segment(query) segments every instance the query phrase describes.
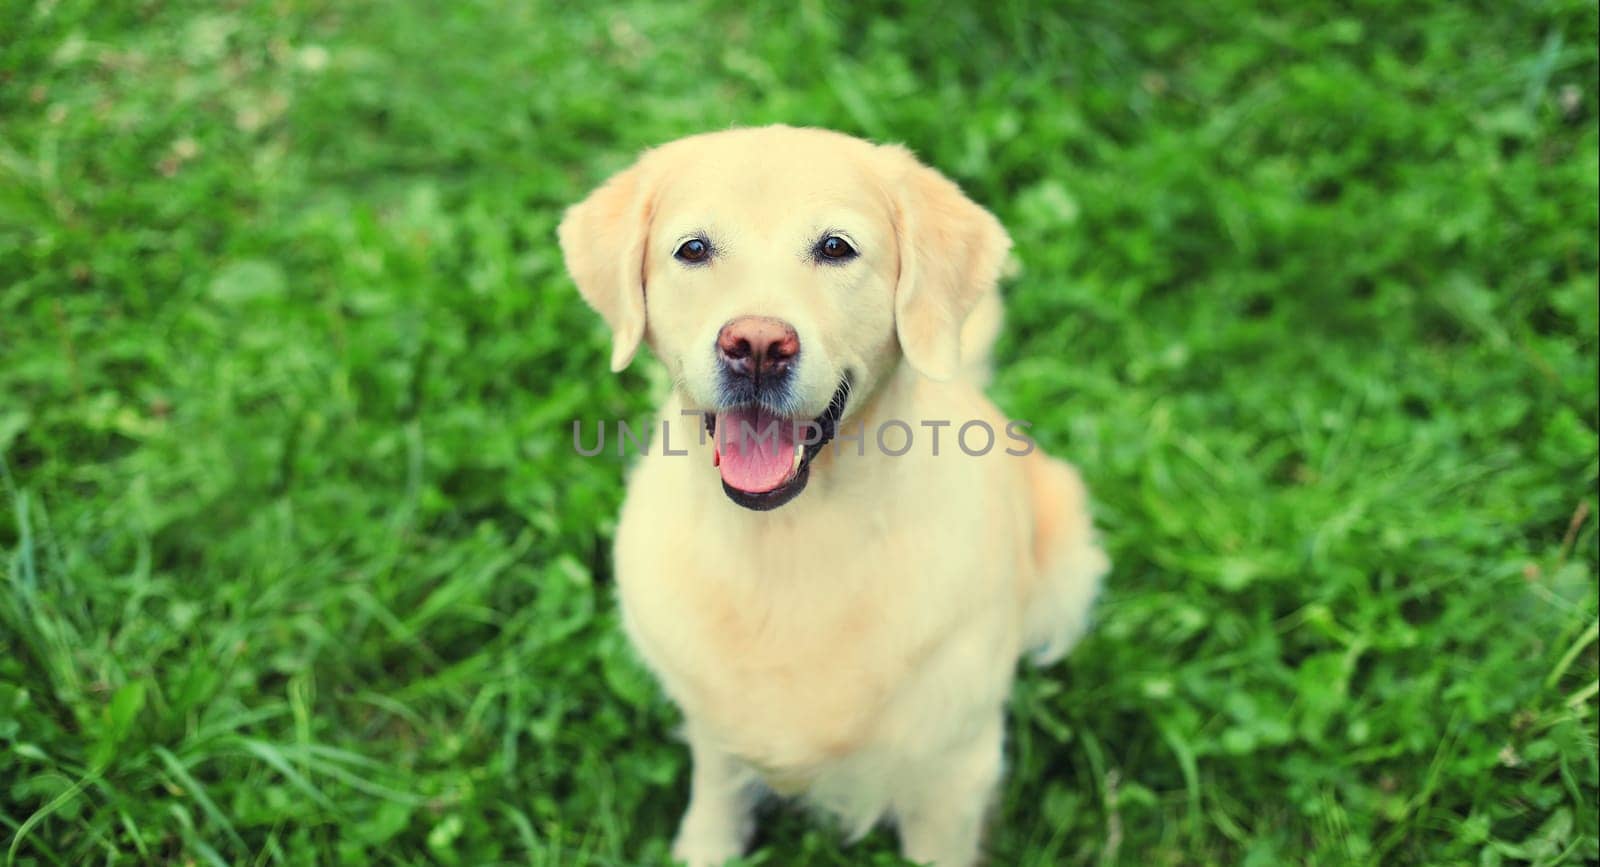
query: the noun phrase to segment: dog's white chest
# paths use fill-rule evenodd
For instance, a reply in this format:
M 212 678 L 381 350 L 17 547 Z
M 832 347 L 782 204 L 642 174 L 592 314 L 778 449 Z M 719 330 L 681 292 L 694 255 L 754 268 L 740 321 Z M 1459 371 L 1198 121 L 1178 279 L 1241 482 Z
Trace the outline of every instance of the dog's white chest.
M 792 585 L 781 592 L 747 586 L 745 582 L 688 582 L 669 587 L 652 576 L 639 587 L 623 583 L 623 609 L 635 642 L 677 701 L 694 721 L 713 730 L 729 751 L 781 780 L 859 749 L 873 735 L 873 726 L 916 656 L 914 648 L 903 645 L 895 614 L 871 592 L 832 597 Z M 741 577 L 770 583 L 799 581 L 801 569 L 785 568 L 774 574 Z
M 625 625 L 635 645 L 695 731 L 758 770 L 780 791 L 855 788 L 838 780 L 878 774 L 885 765 L 945 751 L 994 714 L 1004 699 L 1017 653 L 1019 527 L 1005 508 L 986 508 L 982 497 L 943 498 L 952 473 L 976 472 L 970 465 L 952 464 L 940 473 L 907 473 L 928 487 L 895 490 L 853 479 L 836 466 L 827 469 L 802 496 L 776 513 L 749 513 L 730 506 L 713 476 L 690 460 L 651 457 L 636 468 L 617 535 L 617 576 Z
M 938 694 L 951 684 L 974 683 L 1005 690 L 1014 656 L 1012 612 L 1003 593 L 995 593 L 971 555 L 952 550 L 937 569 L 909 569 L 909 563 L 926 563 L 926 548 L 937 543 L 912 533 L 893 534 L 868 523 L 833 528 L 828 544 L 795 545 L 780 552 L 744 550 L 738 538 L 659 536 L 659 523 L 624 523 L 618 579 L 625 621 L 634 643 L 693 725 L 711 732 L 724 750 L 758 768 L 774 788 L 787 792 L 809 787 L 823 771 L 876 749 L 900 750 L 909 739 L 937 742 L 946 727 L 965 725 L 949 698 Z M 761 564 L 722 575 L 713 564 Z M 983 706 L 984 698 L 960 695 L 960 705 Z

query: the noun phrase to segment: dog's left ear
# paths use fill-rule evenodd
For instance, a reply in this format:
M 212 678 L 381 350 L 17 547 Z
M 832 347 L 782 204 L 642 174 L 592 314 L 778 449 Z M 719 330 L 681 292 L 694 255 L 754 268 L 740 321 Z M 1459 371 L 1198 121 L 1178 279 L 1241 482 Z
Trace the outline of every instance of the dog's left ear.
M 585 301 L 604 319 L 612 331 L 613 343 L 610 366 L 613 373 L 625 369 L 636 352 L 645 332 L 644 257 L 651 204 L 642 167 L 637 164 L 613 176 L 586 198 L 566 211 L 557 233 L 567 268 Z
M 893 198 L 900 263 L 895 302 L 896 331 L 905 359 L 920 373 L 936 380 L 953 379 L 961 364 L 960 341 L 962 323 L 986 293 L 994 293 L 1012 240 L 995 217 L 964 194 L 956 184 L 920 162 L 904 147 L 889 145 L 879 149 L 887 164 L 887 188 Z

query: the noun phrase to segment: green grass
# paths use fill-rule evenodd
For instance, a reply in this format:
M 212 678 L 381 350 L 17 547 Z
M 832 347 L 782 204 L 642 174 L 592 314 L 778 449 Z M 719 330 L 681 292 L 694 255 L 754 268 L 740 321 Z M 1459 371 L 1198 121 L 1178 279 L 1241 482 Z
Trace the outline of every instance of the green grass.
M 0 848 L 7 862 L 660 864 L 685 796 L 687 761 L 669 708 L 619 636 L 607 555 L 623 465 L 571 454 L 572 418 L 645 418 L 662 378 L 652 363 L 609 377 L 603 326 L 576 298 L 553 240 L 559 211 L 650 143 L 737 123 L 808 123 L 909 144 L 997 213 L 1014 234 L 1024 270 L 1005 288 L 1011 314 L 994 395 L 1051 449 L 1083 467 L 1116 565 L 1094 634 L 1067 662 L 1018 683 L 1009 738 L 1011 772 L 991 840 L 994 864 L 1595 863 L 1597 844 L 1597 16 L 1593 2 L 1361 3 L 1337 13 L 1299 4 L 1097 5 L 1046 15 L 1006 0 L 977 4 L 550 4 L 10 0 L 0 16 Z M 781 808 L 770 815 L 751 864 L 896 864 L 888 832 L 845 850 L 820 826 Z

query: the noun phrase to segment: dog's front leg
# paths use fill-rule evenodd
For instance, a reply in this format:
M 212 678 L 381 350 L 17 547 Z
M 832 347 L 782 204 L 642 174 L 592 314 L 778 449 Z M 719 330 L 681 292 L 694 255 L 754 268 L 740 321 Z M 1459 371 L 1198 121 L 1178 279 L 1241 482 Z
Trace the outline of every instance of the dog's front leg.
M 1003 718 L 997 713 L 993 724 L 965 747 L 933 759 L 913 776 L 915 789 L 898 796 L 895 810 L 903 855 L 910 860 L 935 867 L 970 867 L 978 863 L 985 814 L 1002 773 L 1002 742 Z
M 738 759 L 724 752 L 691 723 L 686 728 L 693 764 L 689 805 L 682 820 L 672 852 L 674 858 L 691 867 L 719 867 L 742 853 L 753 829 L 751 811 L 758 788 L 755 774 Z

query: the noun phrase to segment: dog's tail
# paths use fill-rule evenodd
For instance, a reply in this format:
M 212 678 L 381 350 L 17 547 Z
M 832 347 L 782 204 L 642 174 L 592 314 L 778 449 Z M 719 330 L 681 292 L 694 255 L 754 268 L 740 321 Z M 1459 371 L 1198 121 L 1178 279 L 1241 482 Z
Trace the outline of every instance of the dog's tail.
M 1043 667 L 1063 657 L 1086 631 L 1090 610 L 1111 563 L 1094 538 L 1086 488 L 1074 467 L 1035 450 L 1027 459 L 1034 521 L 1033 552 L 1036 568 L 1033 580 L 1023 601 L 1024 646 L 1034 663 Z

